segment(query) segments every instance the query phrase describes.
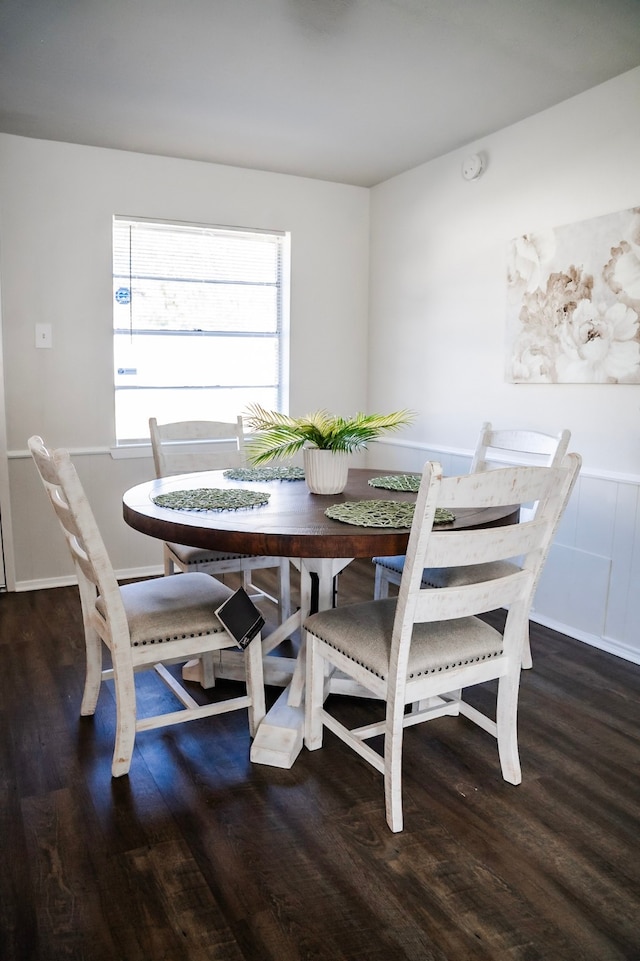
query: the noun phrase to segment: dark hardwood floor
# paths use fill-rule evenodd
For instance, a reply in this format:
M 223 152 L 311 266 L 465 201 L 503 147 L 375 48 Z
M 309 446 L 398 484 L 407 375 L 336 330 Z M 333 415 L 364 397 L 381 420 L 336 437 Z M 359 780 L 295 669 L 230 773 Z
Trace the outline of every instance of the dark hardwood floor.
M 523 782 L 518 788 L 501 781 L 495 741 L 463 719 L 445 718 L 408 730 L 405 740 L 405 831 L 394 836 L 385 825 L 381 777 L 328 733 L 322 751 L 302 753 L 290 771 L 250 764 L 246 715 L 242 712 L 139 735 L 130 776 L 111 780 L 114 710 L 111 688 L 104 686 L 94 718 L 79 718 L 83 673 L 82 629 L 76 588 L 0 595 L 0 846 L 0 957 L 5 961 L 121 961 L 396 961 L 639 961 L 640 951 L 640 668 L 546 629 L 532 625 L 533 671 L 523 672 L 519 724 Z M 340 576 L 340 603 L 372 596 L 373 565 L 361 560 Z M 145 708 L 167 695 L 153 678 L 139 678 Z M 342 698 L 342 710 L 355 717 L 373 718 L 374 703 Z M 483 702 L 492 690 L 480 687 L 474 695 Z

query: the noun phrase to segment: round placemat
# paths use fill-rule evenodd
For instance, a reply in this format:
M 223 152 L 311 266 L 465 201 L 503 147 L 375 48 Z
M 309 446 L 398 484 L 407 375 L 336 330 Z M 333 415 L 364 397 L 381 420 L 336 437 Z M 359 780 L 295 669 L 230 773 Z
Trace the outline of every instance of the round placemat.
M 179 510 L 204 511 L 214 511 L 235 510 L 260 506 L 268 503 L 270 497 L 269 493 L 246 490 L 229 490 L 206 488 L 200 488 L 191 490 L 180 490 L 164 494 L 157 495 L 152 498 L 154 504 L 161 507 Z
M 224 476 L 230 479 L 244 481 L 253 481 L 262 482 L 274 480 L 280 480 L 293 481 L 304 480 L 305 475 L 303 469 L 299 467 L 285 466 L 278 467 L 264 467 L 228 469 L 224 471 Z
M 370 527 L 410 528 L 413 520 L 415 505 L 411 503 L 403 503 L 386 500 L 369 500 L 371 501 L 346 502 L 333 505 L 325 509 L 325 515 L 332 519 L 355 526 Z M 449 523 L 455 519 L 454 513 L 437 507 L 434 523 L 439 524 Z
M 397 475 L 386 475 L 372 478 L 367 482 L 371 487 L 401 491 L 418 492 L 421 480 L 421 475 L 417 474 L 399 474 Z

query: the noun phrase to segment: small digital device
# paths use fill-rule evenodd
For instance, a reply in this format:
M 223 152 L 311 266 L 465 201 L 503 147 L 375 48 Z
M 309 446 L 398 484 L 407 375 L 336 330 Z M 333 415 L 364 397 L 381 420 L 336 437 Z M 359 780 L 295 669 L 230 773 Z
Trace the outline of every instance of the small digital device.
M 245 649 L 253 639 L 261 631 L 265 621 L 259 610 L 244 589 L 240 586 L 215 612 L 218 618 L 226 630 L 234 639 L 240 648 Z

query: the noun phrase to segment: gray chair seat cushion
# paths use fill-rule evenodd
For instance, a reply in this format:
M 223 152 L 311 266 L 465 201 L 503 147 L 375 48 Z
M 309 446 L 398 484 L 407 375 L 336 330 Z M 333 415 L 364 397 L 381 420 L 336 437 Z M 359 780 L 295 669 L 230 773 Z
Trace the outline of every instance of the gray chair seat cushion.
M 469 584 L 502 576 L 518 568 L 517 564 L 505 561 L 498 561 L 493 563 L 452 568 L 425 568 L 422 575 L 422 584 L 439 588 Z M 382 556 L 373 558 L 373 563 L 384 567 L 401 575 L 403 571 L 405 559 L 404 555 L 386 557 Z
M 120 591 L 130 631 L 132 646 L 158 644 L 178 638 L 226 633 L 214 611 L 234 592 L 219 581 L 207 574 L 195 573 L 180 574 L 122 585 Z M 101 615 L 105 617 L 106 611 L 102 597 L 97 597 L 96 606 Z
M 307 630 L 355 662 L 365 667 L 386 681 L 389 671 L 389 656 L 397 599 L 391 598 L 348 605 L 317 613 L 308 618 L 304 625 Z M 503 648 L 502 635 L 479 618 L 467 617 L 451 620 L 418 624 L 414 626 L 407 678 L 445 671 L 468 663 L 477 662 L 501 655 Z
M 178 557 L 180 561 L 186 564 L 206 563 L 233 559 L 237 559 L 255 555 L 249 555 L 226 551 L 220 551 L 191 547 L 174 543 L 167 543 L 170 550 Z

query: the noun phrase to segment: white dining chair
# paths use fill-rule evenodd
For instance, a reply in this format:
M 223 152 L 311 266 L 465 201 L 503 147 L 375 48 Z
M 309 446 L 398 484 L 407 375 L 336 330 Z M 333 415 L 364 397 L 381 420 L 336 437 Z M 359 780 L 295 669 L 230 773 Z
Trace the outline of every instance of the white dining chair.
M 250 732 L 253 737 L 266 711 L 260 635 L 244 650 L 246 693 L 200 706 L 165 665 L 237 646 L 214 613 L 234 591 L 209 575 L 198 572 L 161 577 L 119 586 L 91 508 L 69 454 L 65 449 L 49 451 L 41 437 L 33 435 L 27 443 L 65 537 L 77 575 L 84 628 L 86 657 L 86 674 L 80 714 L 94 715 L 102 681 L 113 680 L 116 700 L 116 732 L 111 774 L 116 778 L 129 772 L 137 732 L 247 708 Z M 147 717 L 138 717 L 135 673 L 153 668 L 182 706 L 178 710 Z M 103 644 L 110 653 L 111 666 L 103 669 Z
M 484 471 L 507 465 L 520 464 L 554 466 L 560 463 L 567 452 L 571 434 L 566 428 L 555 434 L 551 434 L 529 429 L 495 429 L 486 421 L 482 426 L 476 445 L 469 473 Z M 371 559 L 375 565 L 374 598 L 379 599 L 389 596 L 389 585 L 400 586 L 405 559 L 403 555 L 386 557 L 378 556 Z M 468 583 L 479 577 L 484 577 L 490 572 L 477 570 L 475 566 L 467 566 L 445 571 L 437 569 L 425 569 L 423 573 L 423 585 L 437 588 L 455 583 L 459 584 Z M 523 668 L 532 668 L 532 659 L 528 634 L 523 650 Z M 492 568 L 497 573 L 501 573 L 501 566 Z M 524 510 L 532 510 L 531 505 Z
M 246 467 L 243 422 L 240 415 L 235 422 L 205 421 L 195 420 L 159 424 L 153 416 L 149 421 L 150 436 L 156 474 L 158 478 L 199 471 Z M 164 543 L 164 567 L 166 575 L 178 571 L 200 571 L 218 576 L 237 571 L 242 575 L 242 586 L 253 599 L 267 598 L 277 604 L 280 624 L 291 615 L 290 563 L 289 558 L 242 554 L 230 551 L 201 549 L 175 543 Z M 251 576 L 255 570 L 277 568 L 278 586 L 277 598 L 253 584 Z M 204 661 L 201 681 L 206 688 L 215 682 L 207 665 Z
M 515 785 L 521 781 L 516 722 L 522 654 L 531 603 L 545 560 L 580 467 L 580 455 L 568 454 L 560 467 L 510 467 L 445 479 L 438 463 L 427 463 L 423 472 L 398 596 L 342 606 L 312 615 L 303 623 L 306 641 L 305 745 L 311 751 L 321 748 L 325 726 L 384 776 L 387 821 L 392 831 L 402 831 L 402 749 L 405 728 L 444 715 L 462 715 L 496 738 L 503 779 Z M 339 720 L 325 701 L 333 672 L 353 679 L 382 702 L 381 718 L 352 730 Z M 461 530 L 440 530 L 433 524 L 437 506 L 455 512 L 463 508 L 475 509 L 535 502 L 539 505 L 534 516 L 508 526 Z M 455 568 L 474 565 L 480 574 L 474 582 L 456 586 L 448 582 L 437 591 L 423 584 L 424 567 Z M 498 679 L 495 716 L 485 715 L 463 697 L 464 688 Z M 502 608 L 507 608 L 504 630 L 494 629 L 479 615 Z M 497 574 L 493 566 L 518 554 L 522 564 L 505 566 Z M 385 737 L 382 755 L 366 742 L 379 735 Z

